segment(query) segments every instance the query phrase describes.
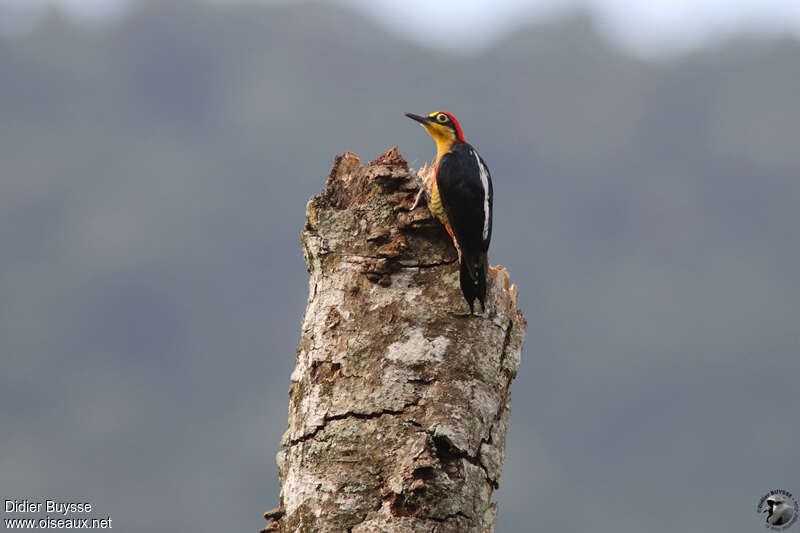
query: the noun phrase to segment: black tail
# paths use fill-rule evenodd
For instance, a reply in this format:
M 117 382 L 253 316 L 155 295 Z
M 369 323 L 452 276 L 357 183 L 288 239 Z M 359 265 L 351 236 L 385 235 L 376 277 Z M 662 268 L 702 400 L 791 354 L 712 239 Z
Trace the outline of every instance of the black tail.
M 474 256 L 468 255 L 462 252 L 460 275 L 460 285 L 464 296 L 470 307 L 470 314 L 474 313 L 474 300 L 478 299 L 481 305 L 481 311 L 485 311 L 486 283 L 488 268 L 488 259 L 486 251 Z

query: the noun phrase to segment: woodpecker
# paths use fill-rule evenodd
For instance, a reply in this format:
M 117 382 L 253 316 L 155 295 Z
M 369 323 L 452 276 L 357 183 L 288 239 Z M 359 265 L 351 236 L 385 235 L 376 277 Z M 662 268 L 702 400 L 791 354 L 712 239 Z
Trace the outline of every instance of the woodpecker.
M 481 303 L 481 310 L 485 311 L 486 283 L 488 268 L 488 250 L 491 238 L 493 193 L 490 172 L 478 153 L 464 138 L 460 124 L 452 114 L 442 111 L 437 111 L 424 117 L 406 112 L 406 116 L 420 123 L 435 140 L 437 149 L 434 165 L 434 177 L 429 196 L 429 210 L 443 225 L 452 238 L 459 253 L 461 289 L 473 315 L 475 298 Z

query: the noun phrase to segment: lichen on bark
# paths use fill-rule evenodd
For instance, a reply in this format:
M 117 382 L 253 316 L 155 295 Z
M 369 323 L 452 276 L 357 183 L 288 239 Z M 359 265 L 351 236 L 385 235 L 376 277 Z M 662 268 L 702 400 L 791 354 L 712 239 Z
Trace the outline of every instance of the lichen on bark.
M 486 313 L 470 316 L 459 288 L 457 254 L 450 238 L 424 205 L 411 210 L 419 185 L 395 147 L 364 166 L 352 152 L 336 158 L 323 192 L 309 201 L 301 241 L 310 276 L 308 304 L 303 319 L 295 370 L 291 375 L 289 421 L 277 458 L 281 488 L 280 507 L 266 513 L 268 531 L 297 532 L 492 532 L 497 509 L 490 497 L 499 484 L 510 412 L 510 385 L 519 367 L 526 322 L 516 305 L 516 290 L 503 267 L 490 267 Z

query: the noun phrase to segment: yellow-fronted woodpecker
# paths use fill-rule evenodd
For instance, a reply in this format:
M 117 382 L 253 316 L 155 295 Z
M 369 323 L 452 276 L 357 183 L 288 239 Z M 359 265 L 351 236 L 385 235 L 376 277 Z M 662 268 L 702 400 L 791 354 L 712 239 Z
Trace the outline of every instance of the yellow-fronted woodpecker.
M 488 266 L 488 250 L 491 238 L 493 193 L 490 172 L 479 154 L 464 138 L 459 122 L 452 114 L 442 111 L 437 111 L 426 116 L 422 116 L 406 113 L 408 117 L 420 123 L 435 140 L 438 152 L 434 163 L 435 173 L 430 193 L 429 209 L 434 216 L 442 222 L 454 241 L 459 252 L 461 290 L 470 308 L 470 314 L 474 313 L 474 299 L 480 300 L 481 309 L 485 310 L 486 289 Z

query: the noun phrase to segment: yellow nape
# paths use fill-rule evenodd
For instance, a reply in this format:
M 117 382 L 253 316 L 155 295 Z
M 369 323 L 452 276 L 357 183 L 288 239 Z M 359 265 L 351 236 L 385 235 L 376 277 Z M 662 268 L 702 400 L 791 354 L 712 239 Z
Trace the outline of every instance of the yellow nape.
M 438 164 L 441 157 L 449 151 L 452 144 L 456 139 L 454 132 L 449 127 L 434 123 L 427 123 L 422 125 L 426 130 L 435 140 L 437 147 L 437 153 L 434 165 Z

